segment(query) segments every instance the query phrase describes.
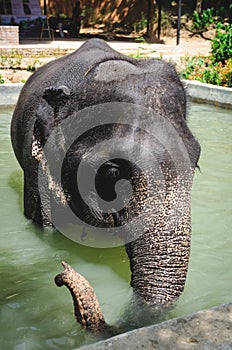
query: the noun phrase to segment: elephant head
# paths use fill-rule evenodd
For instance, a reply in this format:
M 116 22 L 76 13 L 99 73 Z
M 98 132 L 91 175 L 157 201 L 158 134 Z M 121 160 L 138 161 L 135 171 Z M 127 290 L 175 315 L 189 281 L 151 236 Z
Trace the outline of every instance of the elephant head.
M 130 262 L 131 272 L 131 284 L 137 297 L 148 303 L 159 306 L 172 304 L 183 291 L 189 261 L 191 228 L 190 196 L 193 177 L 200 153 L 200 147 L 187 126 L 186 117 L 186 96 L 185 91 L 173 67 L 167 63 L 157 60 L 137 61 L 115 52 L 104 43 L 98 40 L 91 40 L 84 45 L 72 56 L 57 62 L 57 66 L 52 66 L 53 77 L 48 81 L 43 70 L 34 77 L 33 85 L 44 77 L 46 82 L 41 89 L 36 108 L 31 138 L 28 142 L 28 158 L 33 159 L 39 179 L 38 197 L 35 201 L 41 210 L 40 223 L 50 223 L 62 230 L 65 222 L 74 224 L 76 218 L 89 227 L 105 232 L 107 237 L 113 233 L 119 237 L 125 245 Z M 94 235 L 86 234 L 79 239 L 86 244 L 85 239 L 94 241 Z M 32 202 L 36 196 L 30 196 Z M 28 186 L 25 191 L 31 191 Z

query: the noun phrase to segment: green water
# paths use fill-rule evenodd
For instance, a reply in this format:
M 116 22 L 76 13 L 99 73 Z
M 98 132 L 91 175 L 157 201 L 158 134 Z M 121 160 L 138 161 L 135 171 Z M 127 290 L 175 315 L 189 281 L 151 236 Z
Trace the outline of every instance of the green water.
M 10 116 L 12 111 L 0 110 L 0 206 L 1 214 L 0 237 L 0 273 L 1 279 L 0 302 L 0 348 L 6 350 L 62 349 L 69 350 L 89 342 L 89 338 L 75 321 L 71 297 L 65 287 L 59 288 L 54 284 L 54 276 L 62 270 L 60 260 L 65 260 L 72 265 L 89 280 L 95 289 L 107 321 L 113 323 L 119 320 L 131 297 L 131 291 L 129 286 L 130 274 L 128 260 L 123 247 L 111 249 L 96 249 L 78 245 L 57 233 L 43 232 L 24 218 L 22 206 L 22 174 L 11 147 L 9 135 Z M 192 194 L 192 240 L 190 266 L 185 291 L 170 314 L 170 318 L 190 313 L 232 300 L 232 229 L 232 195 L 231 184 L 232 162 L 232 112 L 210 106 L 193 104 L 189 119 L 190 127 L 202 146 L 202 154 L 199 164 L 202 170 L 196 172 Z

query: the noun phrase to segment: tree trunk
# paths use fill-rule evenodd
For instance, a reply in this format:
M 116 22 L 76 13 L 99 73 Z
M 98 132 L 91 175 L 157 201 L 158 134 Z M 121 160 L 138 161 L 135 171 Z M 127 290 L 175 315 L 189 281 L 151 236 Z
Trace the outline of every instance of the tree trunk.
M 152 38 L 154 37 L 154 33 L 153 29 L 154 25 L 154 0 L 148 0 L 148 6 L 147 23 L 147 36 L 148 38 Z
M 177 29 L 177 44 L 178 46 L 180 42 L 180 38 L 181 22 L 181 0 L 178 0 L 178 14 Z
M 197 13 L 201 13 L 202 9 L 202 0 L 196 0 L 196 9 Z

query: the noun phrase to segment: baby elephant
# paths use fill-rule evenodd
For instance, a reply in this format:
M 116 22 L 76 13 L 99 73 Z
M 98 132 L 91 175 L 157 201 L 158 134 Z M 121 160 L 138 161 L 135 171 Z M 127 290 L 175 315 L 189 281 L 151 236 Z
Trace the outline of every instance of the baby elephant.
M 161 60 L 136 60 L 116 52 L 102 40 L 92 38 L 73 53 L 53 61 L 38 69 L 28 80 L 22 90 L 12 119 L 11 136 L 15 154 L 24 172 L 24 210 L 26 217 L 43 227 L 52 226 L 63 232 L 69 226 L 70 238 L 84 244 L 95 246 L 111 246 L 124 243 L 130 261 L 131 275 L 131 285 L 137 298 L 147 304 L 162 306 L 170 305 L 180 296 L 184 287 L 189 259 L 191 227 L 190 208 L 190 195 L 194 171 L 200 155 L 200 147 L 186 124 L 186 96 L 185 91 L 174 68 Z

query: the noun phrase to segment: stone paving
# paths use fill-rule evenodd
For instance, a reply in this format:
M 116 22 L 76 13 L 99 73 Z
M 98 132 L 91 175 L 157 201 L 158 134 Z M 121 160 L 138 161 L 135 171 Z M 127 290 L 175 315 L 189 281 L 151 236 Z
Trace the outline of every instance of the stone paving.
M 137 350 L 141 349 L 148 350 L 232 350 L 232 303 L 229 303 L 195 313 L 195 314 L 174 319 L 153 326 L 141 328 L 97 343 L 81 347 L 80 350 Z

